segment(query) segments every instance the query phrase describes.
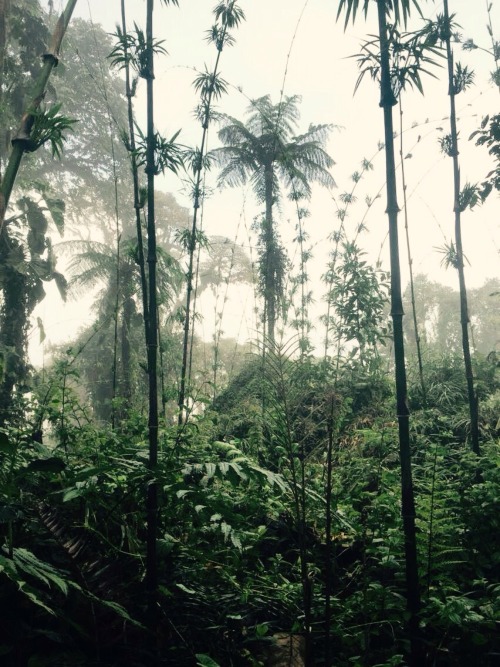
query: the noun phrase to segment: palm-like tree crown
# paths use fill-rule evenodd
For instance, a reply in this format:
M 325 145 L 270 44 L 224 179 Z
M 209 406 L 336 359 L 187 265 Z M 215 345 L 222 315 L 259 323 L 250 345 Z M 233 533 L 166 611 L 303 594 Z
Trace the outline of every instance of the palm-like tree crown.
M 299 117 L 298 106 L 300 96 L 286 97 L 276 105 L 272 104 L 270 96 L 266 95 L 252 102 L 247 119 L 244 123 L 230 116 L 223 116 L 223 126 L 219 132 L 219 138 L 225 146 L 214 151 L 215 158 L 222 167 L 218 180 L 220 185 L 238 186 L 250 181 L 259 202 L 266 201 L 266 169 L 273 169 L 272 194 L 274 201 L 279 198 L 279 181 L 283 181 L 287 189 L 294 191 L 300 190 L 301 194 L 309 196 L 311 191 L 310 182 L 315 181 L 328 187 L 334 186 L 334 181 L 328 170 L 335 163 L 322 146 L 332 128 L 331 125 L 311 125 L 305 134 L 295 136 L 293 132 L 297 125 Z
M 77 294 L 88 290 L 100 285 L 104 286 L 100 295 L 99 304 L 100 310 L 107 311 L 112 308 L 116 297 L 116 274 L 117 266 L 116 249 L 98 241 L 71 241 L 64 244 L 58 244 L 61 249 L 75 252 L 69 264 L 69 271 L 72 276 L 69 286 L 70 292 Z M 138 292 L 140 288 L 140 277 L 136 254 L 136 246 L 133 240 L 129 239 L 121 241 L 119 301 Z M 178 289 L 180 276 L 180 270 L 176 261 L 166 252 L 162 248 L 158 248 L 159 277 L 158 288 L 161 303 L 171 303 Z
M 286 254 L 279 242 L 273 219 L 273 207 L 280 197 L 280 180 L 284 183 L 294 199 L 311 196 L 310 182 L 315 181 L 330 188 L 336 184 L 328 170 L 335 163 L 324 149 L 323 144 L 332 128 L 331 125 L 311 125 L 305 134 L 293 135 L 299 119 L 298 105 L 300 96 L 285 97 L 274 106 L 268 94 L 252 102 L 245 123 L 229 116 L 223 116 L 219 138 L 225 146 L 215 150 L 213 154 L 216 160 L 222 167 L 219 177 L 219 185 L 238 186 L 250 181 L 259 202 L 265 204 L 265 215 L 262 220 L 261 240 L 263 248 L 260 258 L 261 288 L 265 303 L 264 319 L 267 324 L 269 340 L 274 341 L 274 330 L 276 318 L 282 296 L 286 261 Z

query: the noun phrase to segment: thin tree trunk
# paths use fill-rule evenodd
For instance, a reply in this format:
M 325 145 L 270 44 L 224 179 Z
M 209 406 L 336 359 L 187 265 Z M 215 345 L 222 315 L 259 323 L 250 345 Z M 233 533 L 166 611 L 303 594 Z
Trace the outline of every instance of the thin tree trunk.
M 187 284 L 186 307 L 183 338 L 183 351 L 180 382 L 180 387 L 178 401 L 178 427 L 180 428 L 184 422 L 184 414 L 187 413 L 185 404 L 186 396 L 186 382 L 188 366 L 189 339 L 191 310 L 191 301 L 194 287 L 193 284 L 194 262 L 196 243 L 197 219 L 197 210 L 199 206 L 199 201 L 197 195 L 195 195 L 194 210 L 189 247 L 189 260 L 187 276 Z
M 7 16 L 9 8 L 10 0 L 0 0 L 0 95 L 2 91 L 4 68 L 4 61 L 6 45 L 7 21 Z
M 381 61 L 381 98 L 380 105 L 383 109 L 384 121 L 386 168 L 387 213 L 389 221 L 390 260 L 391 270 L 391 313 L 393 324 L 395 372 L 401 475 L 402 516 L 405 550 L 406 592 L 407 606 L 410 616 L 408 624 L 411 644 L 410 661 L 413 667 L 421 667 L 424 663 L 423 645 L 419 636 L 418 618 L 421 604 L 418 571 L 415 519 L 415 508 L 412 476 L 409 422 L 409 411 L 407 403 L 407 386 L 403 330 L 403 312 L 399 255 L 398 230 L 398 212 L 393 125 L 392 107 L 397 103 L 391 85 L 389 50 L 387 35 L 386 8 L 386 0 L 377 0 Z
M 124 404 L 120 411 L 123 416 L 127 415 L 130 409 L 132 396 L 131 367 L 131 349 L 130 340 L 131 322 L 134 311 L 134 302 L 129 290 L 130 282 L 123 285 L 126 292 L 124 299 L 122 316 L 121 337 L 121 356 L 122 378 L 122 389 L 121 394 Z M 132 275 L 127 275 L 122 278 L 128 281 L 132 279 Z
M 331 615 L 331 600 L 333 589 L 333 576 L 334 560 L 332 556 L 332 503 L 333 491 L 332 487 L 333 465 L 334 425 L 334 405 L 335 397 L 332 392 L 329 402 L 329 414 L 327 422 L 328 441 L 327 452 L 327 467 L 325 500 L 326 504 L 325 529 L 325 539 L 326 543 L 325 554 L 325 654 L 325 667 L 331 667 L 332 663 L 330 635 Z
M 28 315 L 26 308 L 27 283 L 29 279 L 22 273 L 12 270 L 2 288 L 3 296 L 3 302 L 0 311 L 0 346 L 3 351 L 3 371 L 0 383 L 0 427 L 12 416 L 14 386 L 24 382 L 27 374 L 27 367 L 25 362 Z M 18 242 L 8 237 L 6 226 L 0 233 L 0 262 L 4 263 L 12 250 L 18 246 Z
M 417 317 L 414 285 L 413 268 L 413 261 L 411 251 L 408 218 L 408 212 L 404 161 L 403 140 L 403 111 L 401 97 L 399 101 L 400 121 L 400 156 L 402 181 L 403 201 L 404 219 L 409 271 L 412 312 L 414 328 L 420 382 L 424 407 L 427 407 L 427 397 L 424 377 L 420 335 Z
M 125 67 L 125 80 L 127 103 L 131 166 L 133 181 L 134 204 L 136 224 L 138 262 L 140 270 L 143 311 L 143 317 L 145 325 L 145 337 L 148 342 L 148 334 L 147 329 L 149 320 L 148 309 L 148 287 L 145 264 L 144 248 L 141 219 L 141 211 L 144 205 L 140 200 L 140 192 L 138 170 L 136 156 L 135 127 L 132 100 L 133 95 L 130 77 L 130 66 L 128 60 L 128 52 L 125 40 L 124 45 L 124 51 L 126 60 Z M 125 0 L 121 0 L 121 7 L 122 29 L 123 35 L 127 34 L 127 27 L 125 5 Z
M 116 248 L 116 261 L 115 284 L 116 293 L 115 297 L 114 318 L 114 333 L 113 356 L 112 379 L 112 391 L 111 414 L 111 426 L 114 431 L 116 423 L 116 410 L 115 401 L 117 394 L 117 375 L 118 355 L 118 326 L 119 304 L 120 282 L 121 274 L 120 270 L 121 252 L 120 244 L 121 236 L 119 232 L 119 227 L 118 216 L 116 222 L 116 231 L 117 235 Z M 115 189 L 116 187 L 116 180 L 115 182 Z
M 7 37 L 7 23 L 10 0 L 0 0 L 0 109 L 3 105 L 4 66 Z M 3 160 L 7 142 L 7 134 L 8 130 L 4 127 L 0 127 L 0 183 L 2 176 Z
M 161 405 L 161 410 L 162 418 L 166 421 L 166 394 L 165 377 L 164 354 L 161 328 L 160 311 L 158 307 L 157 314 L 158 337 L 159 351 L 160 377 Z
M 58 63 L 61 44 L 76 4 L 77 0 L 68 0 L 66 7 L 60 16 L 53 33 L 47 52 L 43 54 L 43 68 L 35 83 L 33 99 L 22 119 L 16 137 L 12 140 L 13 147 L 7 165 L 0 189 L 0 232 L 3 226 L 5 214 L 19 169 L 23 155 L 30 140 L 30 134 L 34 120 L 34 114 L 39 108 L 44 98 L 47 84 L 52 70 Z
M 478 399 L 475 391 L 469 337 L 469 321 L 467 296 L 465 280 L 461 228 L 460 189 L 460 171 L 458 157 L 458 137 L 456 121 L 455 95 L 454 84 L 454 63 L 451 45 L 450 16 L 449 18 L 448 0 L 444 0 L 444 15 L 446 27 L 444 38 L 446 44 L 448 71 L 448 91 L 450 102 L 451 153 L 453 161 L 454 193 L 455 238 L 456 252 L 456 259 L 459 281 L 460 305 L 460 315 L 462 338 L 462 344 L 469 405 L 471 436 L 471 444 L 473 450 L 478 456 L 480 452 L 479 437 Z
M 202 139 L 196 169 L 196 178 L 194 194 L 193 216 L 189 249 L 189 261 L 187 279 L 186 311 L 185 313 L 183 343 L 183 351 L 179 394 L 178 401 L 178 427 L 182 426 L 184 420 L 186 391 L 186 380 L 188 373 L 188 361 L 191 308 L 191 302 L 193 291 L 194 259 L 196 247 L 197 221 L 201 200 L 201 181 L 203 173 L 203 160 L 207 142 L 212 100 L 214 92 L 214 87 L 213 82 L 209 90 L 205 102 L 202 124 Z M 227 31 L 227 23 L 224 23 L 223 30 L 217 46 L 217 55 L 212 75 L 212 82 L 214 81 L 218 73 L 220 59 Z M 232 1 L 229 11 L 233 9 L 236 0 Z
M 157 559 L 158 490 L 155 478 L 158 459 L 158 389 L 157 366 L 157 323 L 156 266 L 157 260 L 155 218 L 155 141 L 153 95 L 154 91 L 153 16 L 154 0 L 147 0 L 146 42 L 147 58 L 147 71 L 145 76 L 147 83 L 147 135 L 146 158 L 147 189 L 147 212 L 149 295 L 147 354 L 149 383 L 149 418 L 148 423 L 149 445 L 149 468 L 151 477 L 147 489 L 147 542 L 146 565 L 146 589 L 151 628 L 156 639 L 157 618 L 156 603 L 158 582 Z
M 275 339 L 276 307 L 276 300 L 275 287 L 273 277 L 273 269 L 275 250 L 275 242 L 273 224 L 273 163 L 265 166 L 265 204 L 266 208 L 265 215 L 264 243 L 265 251 L 264 276 L 264 289 L 265 317 L 267 325 L 267 336 L 270 342 L 274 345 Z

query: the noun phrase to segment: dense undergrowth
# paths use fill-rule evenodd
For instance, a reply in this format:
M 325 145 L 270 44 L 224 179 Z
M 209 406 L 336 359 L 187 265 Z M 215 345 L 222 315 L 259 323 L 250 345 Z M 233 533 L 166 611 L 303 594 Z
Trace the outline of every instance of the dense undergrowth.
M 380 370 L 367 381 L 364 369 L 344 371 L 336 382 L 328 365 L 311 360 L 293 360 L 277 351 L 266 359 L 252 361 L 204 414 L 195 418 L 180 433 L 169 427 L 161 428 L 159 465 L 155 473 L 160 488 L 158 640 L 150 635 L 143 587 L 145 530 L 144 495 L 152 476 L 147 467 L 147 423 L 139 412 L 121 421 L 115 432 L 92 421 L 90 410 L 76 397 L 77 377 L 55 376 L 40 384 L 30 403 L 18 407 L 27 417 L 20 426 L 6 428 L 1 441 L 1 524 L 3 548 L 0 556 L 2 616 L 0 646 L 3 665 L 153 665 L 270 665 L 278 638 L 305 637 L 309 664 L 325 664 L 325 643 L 335 665 L 403 665 L 409 648 L 405 629 L 404 562 L 400 512 L 397 431 L 387 379 Z M 467 418 L 456 397 L 458 371 L 449 359 L 433 367 L 436 398 L 431 409 L 415 407 L 412 429 L 422 607 L 420 625 L 429 665 L 498 665 L 499 564 L 498 529 L 499 454 L 498 449 L 498 368 L 486 360 L 478 371 L 484 404 L 482 456 L 476 457 L 465 442 Z M 326 498 L 330 500 L 331 524 L 328 528 Z M 330 487 L 327 473 L 329 452 L 331 456 Z

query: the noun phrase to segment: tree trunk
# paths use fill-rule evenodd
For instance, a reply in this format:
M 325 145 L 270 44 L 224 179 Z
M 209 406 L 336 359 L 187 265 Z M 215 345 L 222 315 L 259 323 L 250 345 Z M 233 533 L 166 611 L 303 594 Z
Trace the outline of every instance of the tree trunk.
M 44 98 L 46 87 L 52 70 L 58 63 L 61 44 L 74 9 L 78 0 L 68 0 L 66 7 L 60 16 L 53 33 L 47 52 L 43 54 L 44 65 L 34 87 L 34 93 L 32 101 L 23 117 L 17 134 L 12 142 L 13 146 L 1 185 L 0 192 L 0 232 L 3 226 L 5 214 L 23 155 L 30 140 L 30 134 L 34 120 L 34 114 L 39 108 Z
M 113 357 L 112 376 L 112 389 L 111 412 L 111 426 L 114 431 L 116 422 L 116 406 L 118 371 L 118 321 L 120 305 L 121 259 L 121 249 L 120 244 L 121 240 L 121 236 L 119 232 L 119 221 L 117 213 L 116 218 L 116 250 L 115 293 L 114 315 Z M 115 181 L 115 189 L 116 187 L 116 179 Z
M 149 418 L 148 422 L 150 479 L 147 488 L 147 503 L 146 507 L 147 519 L 146 588 L 150 626 L 153 633 L 156 638 L 157 619 L 156 600 L 158 583 L 157 556 L 158 493 L 155 478 L 158 459 L 158 389 L 157 366 L 157 321 L 156 266 L 157 260 L 155 218 L 155 141 L 153 101 L 154 66 L 153 39 L 153 10 L 154 0 L 147 0 L 146 42 L 147 56 L 147 71 L 145 77 L 147 81 L 147 136 L 146 159 L 147 187 L 147 214 L 149 293 L 147 355 L 149 383 Z
M 14 386 L 24 381 L 27 374 L 27 367 L 25 361 L 27 338 L 27 292 L 28 288 L 26 276 L 12 269 L 2 288 L 3 294 L 3 302 L 0 312 L 0 358 L 3 367 L 0 379 L 0 427 L 12 416 Z M 6 258 L 17 244 L 14 240 L 8 238 L 6 227 L 0 233 L 0 261 L 4 263 Z
M 264 267 L 264 294 L 265 324 L 267 324 L 267 336 L 270 342 L 274 345 L 275 339 L 276 307 L 276 288 L 273 274 L 276 249 L 276 244 L 274 236 L 273 221 L 273 165 L 271 163 L 265 166 L 265 205 L 266 207 L 264 225 L 264 250 L 265 254 Z
M 128 413 L 131 407 L 132 393 L 131 370 L 131 349 L 130 340 L 131 322 L 134 311 L 134 302 L 131 295 L 127 292 L 123 305 L 121 332 L 121 355 L 122 377 L 122 384 L 121 397 L 123 400 L 123 405 L 120 411 L 124 418 Z M 130 279 L 132 277 L 126 276 Z
M 3 105 L 4 67 L 5 54 L 7 39 L 7 20 L 10 0 L 0 0 L 0 109 Z M 6 150 L 7 142 L 7 127 L 0 127 L 0 181 L 1 183 L 4 154 Z M 1 215 L 0 219 L 4 219 Z
M 460 306 L 460 315 L 462 338 L 462 343 L 469 407 L 472 449 L 478 456 L 480 452 L 479 437 L 478 399 L 475 391 L 469 337 L 469 325 L 468 306 L 465 279 L 461 227 L 460 188 L 460 171 L 458 157 L 458 136 L 456 122 L 455 93 L 454 86 L 454 67 L 453 54 L 451 46 L 451 32 L 449 28 L 450 22 L 448 0 L 444 0 L 444 14 L 446 29 L 444 40 L 446 44 L 448 71 L 448 92 L 450 100 L 450 120 L 452 157 L 453 161 L 454 193 L 455 238 L 456 252 L 456 261 L 459 280 Z
M 389 48 L 387 36 L 386 7 L 386 0 L 377 0 L 381 61 L 381 98 L 380 105 L 383 109 L 384 121 L 386 168 L 387 211 L 389 222 L 390 260 L 391 270 L 391 313 L 393 324 L 395 371 L 401 476 L 402 515 L 405 549 L 406 592 L 407 606 L 410 616 L 408 626 L 411 644 L 410 661 L 413 667 L 420 667 L 424 664 L 423 655 L 423 646 L 419 636 L 418 619 L 420 608 L 420 600 L 415 523 L 415 508 L 412 476 L 409 422 L 409 411 L 407 403 L 407 386 L 403 330 L 402 322 L 403 316 L 398 236 L 398 212 L 393 125 L 392 107 L 397 103 L 391 85 Z

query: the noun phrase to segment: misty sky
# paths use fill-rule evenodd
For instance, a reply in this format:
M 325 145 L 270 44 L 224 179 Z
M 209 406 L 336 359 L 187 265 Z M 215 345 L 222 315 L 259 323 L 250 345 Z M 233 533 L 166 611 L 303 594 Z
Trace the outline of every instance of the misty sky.
M 385 210 L 384 155 L 377 147 L 383 136 L 382 113 L 378 105 L 378 86 L 366 76 L 354 97 L 353 92 L 358 72 L 353 54 L 359 53 L 361 42 L 376 31 L 374 6 L 366 24 L 361 13 L 355 25 L 343 30 L 343 20 L 336 22 L 336 0 L 240 0 L 247 20 L 234 34 L 237 43 L 222 53 L 221 73 L 231 86 L 219 106 L 220 110 L 243 119 L 249 100 L 269 93 L 275 103 L 282 95 L 302 95 L 300 133 L 311 123 L 332 123 L 340 128 L 332 133 L 328 148 L 337 165 L 331 170 L 338 187 L 332 193 L 315 186 L 307 226 L 313 245 L 314 259 L 310 270 L 317 302 L 321 305 L 322 288 L 318 281 L 324 269 L 329 247 L 328 236 L 340 225 L 336 213 L 339 196 L 353 187 L 350 177 L 365 157 L 373 161 L 374 171 L 356 187 L 358 202 L 350 211 L 347 224 L 348 236 L 362 220 L 369 230 L 358 238 L 373 262 L 379 257 L 387 268 L 388 264 L 387 222 Z M 415 91 L 403 94 L 403 132 L 410 228 L 414 257 L 414 272 L 425 272 L 435 279 L 455 287 L 458 279 L 452 270 L 445 271 L 440 265 L 442 257 L 435 249 L 453 238 L 452 162 L 440 153 L 438 138 L 448 131 L 447 119 L 449 104 L 444 68 L 435 72 L 439 80 L 425 79 L 425 98 Z M 195 72 L 213 64 L 216 50 L 204 41 L 204 33 L 213 23 L 211 12 L 215 3 L 210 0 L 180 0 L 178 9 L 155 2 L 156 36 L 164 41 L 169 54 L 156 62 L 156 125 L 168 137 L 181 128 L 181 143 L 196 145 L 202 132 L 192 116 L 197 100 L 192 84 Z M 475 86 L 458 97 L 462 184 L 481 181 L 493 166 L 484 149 L 477 148 L 467 139 L 486 114 L 498 113 L 499 92 L 489 80 L 494 58 L 480 50 L 465 54 L 457 44 L 455 57 L 476 70 Z M 499 276 L 500 221 L 498 196 L 492 195 L 486 205 L 463 216 L 464 251 L 469 261 L 466 278 L 470 287 L 482 284 L 486 278 Z M 250 249 L 256 240 L 248 231 L 254 216 L 259 213 L 249 189 L 216 191 L 205 203 L 203 221 L 206 233 L 222 235 Z M 487 29 L 486 1 L 450 0 L 450 11 L 455 12 L 464 38 L 472 37 L 479 46 L 492 48 Z M 75 15 L 100 23 L 111 33 L 120 18 L 120 0 L 80 0 Z M 229 332 L 252 329 L 252 297 L 244 290 L 226 306 Z M 296 251 L 291 241 L 294 234 L 293 208 L 283 207 L 279 226 L 291 258 Z M 191 205 L 180 180 L 171 175 L 159 181 L 160 188 L 174 193 L 180 204 Z M 146 3 L 142 0 L 127 1 L 129 20 L 144 26 Z M 64 313 L 58 306 L 57 311 L 73 331 L 79 316 L 69 304 Z M 442 9 L 442 2 L 420 2 L 425 15 L 433 19 Z M 492 16 L 494 30 L 500 39 L 500 3 L 493 1 Z M 403 281 L 407 279 L 405 244 L 401 235 Z M 139 120 L 144 117 L 144 99 L 139 95 L 136 106 Z M 367 213 L 365 198 L 382 195 Z M 43 303 L 41 317 L 50 318 L 54 309 Z M 213 305 L 207 302 L 205 316 L 207 333 Z M 210 148 L 218 145 L 215 127 L 210 134 Z M 422 25 L 422 19 L 414 18 L 412 27 Z M 242 315 L 241 304 L 246 302 L 249 309 Z M 215 186 L 215 174 L 209 177 L 209 185 Z M 54 0 L 55 11 L 65 3 Z M 396 114 L 395 127 L 399 131 L 399 119 Z

